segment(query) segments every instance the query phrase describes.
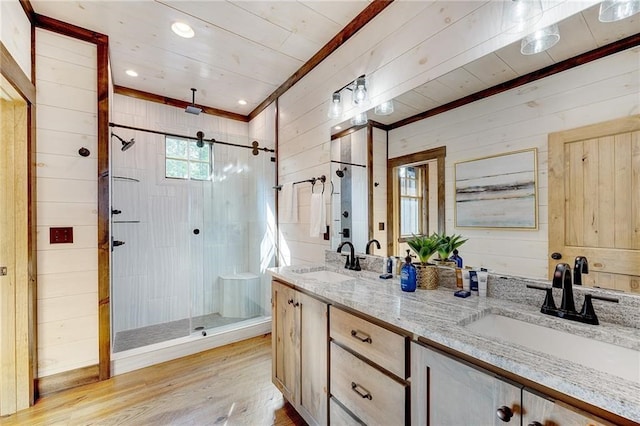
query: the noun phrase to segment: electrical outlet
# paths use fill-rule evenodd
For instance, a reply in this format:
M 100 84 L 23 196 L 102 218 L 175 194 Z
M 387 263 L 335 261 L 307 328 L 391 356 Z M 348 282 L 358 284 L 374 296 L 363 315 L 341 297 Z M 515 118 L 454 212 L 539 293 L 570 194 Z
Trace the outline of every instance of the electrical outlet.
M 51 227 L 50 230 L 50 244 L 73 243 L 73 227 Z

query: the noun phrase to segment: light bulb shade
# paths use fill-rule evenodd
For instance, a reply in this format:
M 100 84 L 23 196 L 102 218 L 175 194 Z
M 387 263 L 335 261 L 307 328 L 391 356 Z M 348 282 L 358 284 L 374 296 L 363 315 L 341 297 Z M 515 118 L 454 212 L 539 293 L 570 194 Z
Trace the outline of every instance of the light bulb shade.
M 530 55 L 539 53 L 548 49 L 555 45 L 560 39 L 558 25 L 554 24 L 553 25 L 546 27 L 524 37 L 521 42 L 521 53 L 524 55 Z
M 627 18 L 639 12 L 640 12 L 640 0 L 607 0 L 600 3 L 599 20 L 601 22 L 613 22 Z
M 507 0 L 502 2 L 503 3 L 502 26 L 502 30 L 511 33 L 518 33 L 535 24 L 541 19 L 543 10 L 542 7 L 541 0 Z
M 352 101 L 353 105 L 360 106 L 365 105 L 369 102 L 368 91 L 366 85 L 366 80 L 364 76 L 356 78 L 352 92 Z
M 377 116 L 378 115 L 384 116 L 392 114 L 394 111 L 394 105 L 392 100 L 386 102 L 384 102 L 380 104 L 375 107 L 374 112 Z
M 355 115 L 350 121 L 351 125 L 362 125 L 367 124 L 368 118 L 366 112 L 362 112 Z
M 335 92 L 332 94 L 332 98 L 328 113 L 328 117 L 332 119 L 336 119 L 342 116 L 343 109 L 343 105 L 341 101 L 341 96 L 340 92 Z

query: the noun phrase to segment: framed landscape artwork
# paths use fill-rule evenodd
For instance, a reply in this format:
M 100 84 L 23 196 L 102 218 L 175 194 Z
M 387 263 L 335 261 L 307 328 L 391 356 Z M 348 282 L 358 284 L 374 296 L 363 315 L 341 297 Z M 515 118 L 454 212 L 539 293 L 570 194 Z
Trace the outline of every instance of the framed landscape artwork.
M 455 164 L 455 227 L 530 229 L 537 229 L 537 148 L 461 162 Z

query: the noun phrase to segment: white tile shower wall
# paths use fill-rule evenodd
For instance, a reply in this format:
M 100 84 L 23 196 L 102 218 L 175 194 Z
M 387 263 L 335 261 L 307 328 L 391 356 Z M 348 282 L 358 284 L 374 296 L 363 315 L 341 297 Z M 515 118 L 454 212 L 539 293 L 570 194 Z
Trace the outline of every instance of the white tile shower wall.
M 36 33 L 37 136 L 37 194 L 38 338 L 38 376 L 42 377 L 98 363 L 97 288 L 97 121 L 97 98 L 96 45 L 38 29 Z M 50 226 L 71 226 L 74 230 L 74 242 L 70 244 L 49 245 L 49 230 Z M 77 152 L 83 146 L 91 151 L 90 157 L 80 157 Z
M 124 245 L 115 248 L 113 254 L 113 288 L 112 292 L 114 330 L 118 331 L 220 311 L 219 276 L 245 272 L 259 273 L 261 269 L 261 250 L 274 252 L 267 242 L 273 240 L 266 222 L 250 218 L 274 216 L 273 178 L 263 179 L 253 177 L 267 171 L 272 176 L 276 169 L 267 152 L 253 157 L 251 151 L 217 144 L 214 149 L 214 182 L 200 182 L 165 178 L 164 136 L 114 127 L 113 132 L 126 139 L 135 138 L 136 144 L 124 153 L 119 149 L 121 143 L 114 138 L 112 142 L 112 175 L 135 178 L 138 182 L 115 178 L 113 182 L 113 207 L 122 211 L 117 221 L 134 220 L 140 223 L 114 223 L 112 232 L 115 239 L 126 241 Z M 204 114 L 197 116 L 187 114 L 181 109 L 144 101 L 115 94 L 114 99 L 114 123 L 193 136 L 200 130 L 205 132 L 205 137 L 245 145 L 249 143 L 249 124 Z M 273 147 L 274 133 L 273 125 L 266 122 L 274 117 L 274 109 L 269 109 L 253 123 L 252 136 L 262 146 Z
M 466 265 L 482 266 L 499 273 L 535 278 L 547 278 L 548 212 L 548 189 L 547 136 L 551 133 L 639 113 L 640 52 L 635 48 L 526 85 L 446 113 L 393 130 L 389 134 L 389 157 L 392 158 L 444 145 L 447 149 L 445 178 L 446 226 L 447 232 L 461 233 L 470 240 L 459 249 Z M 454 227 L 454 164 L 460 161 L 529 148 L 538 148 L 538 230 L 519 231 L 507 230 L 485 230 Z

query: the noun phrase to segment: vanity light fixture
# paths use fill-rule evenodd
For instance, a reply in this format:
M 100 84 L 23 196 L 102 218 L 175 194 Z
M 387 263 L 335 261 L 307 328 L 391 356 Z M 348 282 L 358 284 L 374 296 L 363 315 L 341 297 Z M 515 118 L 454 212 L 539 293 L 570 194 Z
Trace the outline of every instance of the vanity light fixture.
M 640 0 L 607 0 L 600 3 L 599 18 L 599 22 L 613 22 L 627 18 L 639 12 L 640 12 Z
M 124 72 L 129 76 L 133 77 L 137 77 L 138 75 L 138 74 L 135 70 L 131 69 L 127 70 Z
M 390 100 L 380 104 L 375 107 L 374 112 L 377 115 L 386 116 L 392 114 L 394 111 L 394 105 L 392 100 Z
M 187 24 L 183 22 L 174 22 L 171 26 L 172 31 L 179 36 L 185 38 L 193 38 L 195 34 L 194 30 Z
M 353 105 L 358 106 L 366 105 L 369 101 L 368 92 L 366 83 L 366 79 L 364 75 L 358 77 L 355 81 L 354 86 L 352 90 L 352 101 Z
M 543 13 L 541 0 L 507 0 L 503 2 L 502 29 L 510 33 L 518 33 L 535 24 L 541 19 Z
M 343 111 L 343 107 L 341 99 L 341 95 L 340 91 L 332 93 L 332 98 L 328 113 L 328 117 L 332 119 L 341 118 Z
M 521 53 L 524 55 L 533 55 L 544 51 L 557 44 L 560 39 L 560 33 L 557 24 L 554 24 L 536 31 L 535 32 L 524 37 L 521 42 Z
M 368 118 L 366 112 L 363 112 L 356 114 L 350 121 L 351 124 L 356 126 L 363 125 L 367 124 L 368 120 Z

